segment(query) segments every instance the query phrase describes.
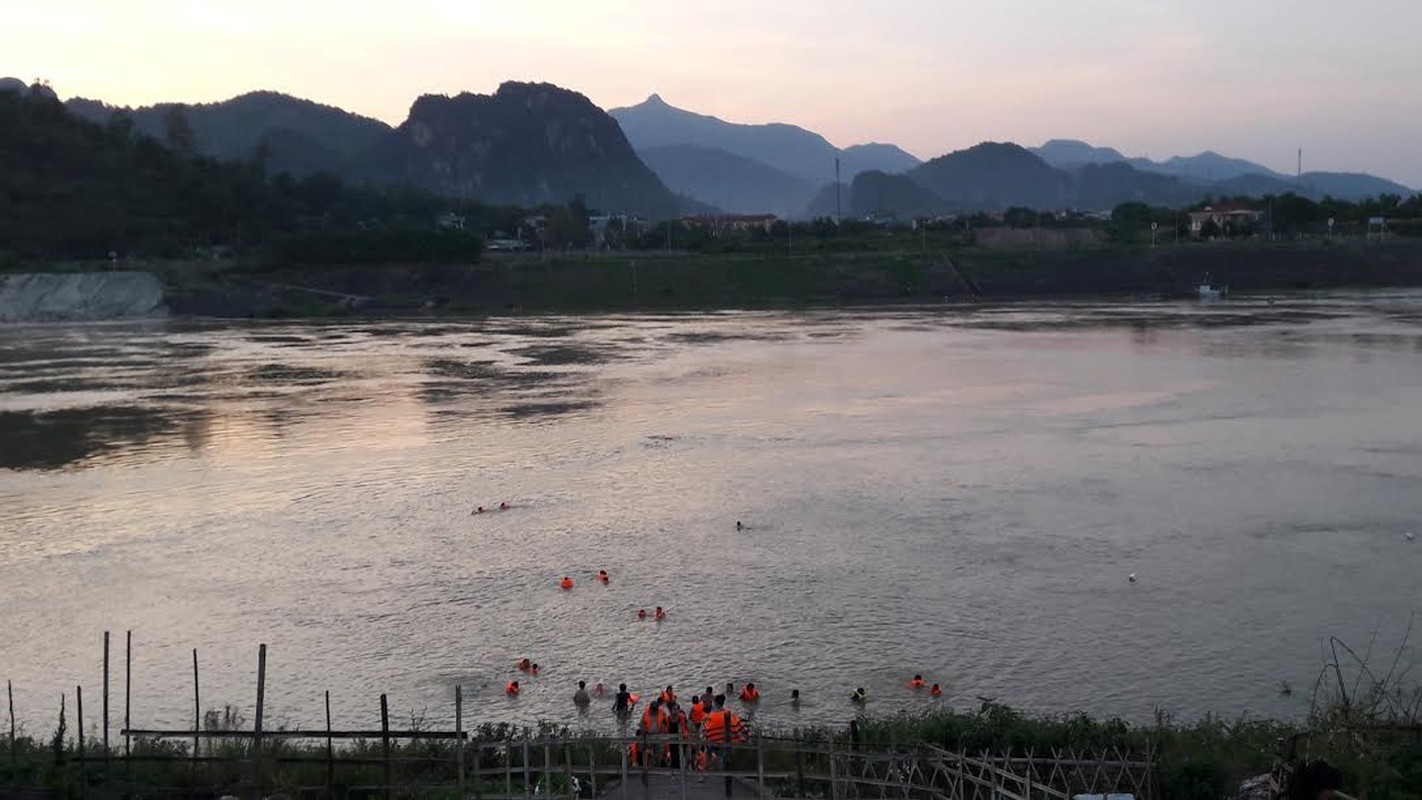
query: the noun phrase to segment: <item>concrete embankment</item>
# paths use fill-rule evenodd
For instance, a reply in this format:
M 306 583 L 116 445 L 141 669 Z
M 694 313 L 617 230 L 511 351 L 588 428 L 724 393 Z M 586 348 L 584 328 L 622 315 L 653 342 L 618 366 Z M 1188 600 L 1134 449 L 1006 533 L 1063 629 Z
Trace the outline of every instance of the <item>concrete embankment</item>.
M 165 317 L 168 311 L 164 301 L 165 286 L 157 277 L 148 272 L 82 272 L 78 273 L 31 273 L 0 275 L 0 322 L 92 321 L 133 318 Z

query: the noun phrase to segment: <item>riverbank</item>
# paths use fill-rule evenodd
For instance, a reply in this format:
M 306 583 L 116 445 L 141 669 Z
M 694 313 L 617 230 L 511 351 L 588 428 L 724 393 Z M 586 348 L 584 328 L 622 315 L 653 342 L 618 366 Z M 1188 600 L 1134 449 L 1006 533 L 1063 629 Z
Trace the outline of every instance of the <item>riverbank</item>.
M 294 317 L 431 313 L 474 314 L 814 307 L 1112 295 L 1190 297 L 1204 278 L 1242 292 L 1422 285 L 1422 242 L 1399 240 L 1391 242 L 1191 243 L 1153 248 L 1112 246 L 1059 249 L 960 248 L 947 252 L 818 253 L 803 255 L 712 255 L 637 252 L 565 255 L 491 254 L 474 264 L 307 267 L 243 263 L 239 261 L 162 261 L 126 263 L 125 269 L 153 272 L 164 284 L 166 305 L 177 315 L 219 317 Z M 96 265 L 44 265 L 40 271 L 93 270 Z
M 774 796 L 829 796 L 831 783 L 846 782 L 840 789 L 890 779 L 931 788 L 957 754 L 983 765 L 1001 764 L 1001 779 L 1025 774 L 1045 788 L 1082 792 L 1129 792 L 1149 798 L 1207 800 L 1248 795 L 1244 787 L 1269 774 L 1282 775 L 1303 761 L 1323 759 L 1340 771 L 1345 792 L 1372 800 L 1416 797 L 1422 773 L 1418 730 L 1352 702 L 1335 704 L 1303 724 L 1209 718 L 1187 725 L 1160 716 L 1153 725 L 1134 727 L 1116 719 L 1094 719 L 1086 716 L 1030 717 L 986 699 L 976 711 L 857 718 L 840 726 L 775 731 L 753 727 L 751 736 L 733 752 L 728 768 L 753 782 L 759 774 Z M 637 738 L 629 730 L 615 737 L 587 732 L 565 724 L 544 723 L 535 728 L 483 723 L 471 729 L 435 730 L 415 719 L 407 726 L 376 728 L 360 735 L 338 730 L 327 741 L 319 727 L 307 733 L 267 727 L 259 755 L 249 722 L 234 708 L 206 712 L 199 752 L 190 738 L 141 736 L 126 744 L 104 742 L 92 728 L 83 742 L 67 729 L 63 710 L 52 737 L 0 736 L 10 758 L 0 765 L 0 787 L 23 787 L 49 797 L 117 796 L 130 790 L 179 790 L 197 797 L 214 797 L 254 785 L 279 792 L 324 786 L 336 796 L 379 796 L 377 787 L 391 786 L 403 797 L 456 797 L 455 785 L 476 795 L 539 796 L 550 783 L 552 794 L 592 797 L 638 773 L 625 752 Z M 674 774 L 682 767 L 659 756 L 650 767 Z M 900 774 L 882 773 L 884 762 L 900 764 Z M 643 741 L 636 745 L 644 753 L 662 750 Z

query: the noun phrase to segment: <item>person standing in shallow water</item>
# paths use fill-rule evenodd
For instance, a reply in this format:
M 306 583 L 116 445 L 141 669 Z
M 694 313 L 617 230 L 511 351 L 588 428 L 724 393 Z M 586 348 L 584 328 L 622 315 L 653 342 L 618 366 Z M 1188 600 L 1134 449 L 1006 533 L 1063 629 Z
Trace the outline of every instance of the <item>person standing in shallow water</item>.
M 615 715 L 621 720 L 625 722 L 631 711 L 631 696 L 625 683 L 621 683 L 615 697 L 613 709 Z
M 585 681 L 579 680 L 578 687 L 573 697 L 574 704 L 581 710 L 586 709 L 590 704 L 591 699 L 586 687 Z

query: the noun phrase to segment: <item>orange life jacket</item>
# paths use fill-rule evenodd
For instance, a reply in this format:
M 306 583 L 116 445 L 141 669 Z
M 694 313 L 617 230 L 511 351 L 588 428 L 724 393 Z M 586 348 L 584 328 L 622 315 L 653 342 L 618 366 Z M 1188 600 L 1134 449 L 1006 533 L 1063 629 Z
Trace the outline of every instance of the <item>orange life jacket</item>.
M 570 589 L 574 587 L 574 582 L 570 578 L 566 578 L 561 581 L 560 585 L 564 589 Z
M 716 743 L 737 742 L 746 741 L 747 735 L 743 721 L 734 713 L 725 709 L 720 709 L 711 712 L 706 721 L 705 728 L 705 737 L 707 741 Z
M 740 693 L 740 699 L 744 702 L 751 703 L 755 703 L 759 701 L 760 697 L 759 690 L 747 688 Z
M 667 713 L 664 709 L 659 707 L 655 709 L 655 717 L 653 708 L 650 705 L 644 712 L 641 720 L 643 730 L 650 735 L 665 733 L 669 722 Z
M 673 691 L 669 690 L 665 690 L 660 695 L 661 700 L 665 704 L 675 701 L 677 697 Z
M 629 755 L 632 765 L 636 766 L 640 766 L 641 756 L 641 748 L 639 743 L 634 741 L 629 747 Z
M 520 688 L 515 682 L 510 682 L 506 687 L 506 694 L 510 696 L 516 696 L 520 693 Z
M 908 683 L 909 687 L 917 689 L 918 688 L 923 688 L 925 685 L 925 681 L 920 678 L 915 678 Z
M 690 715 L 690 721 L 692 725 L 699 727 L 703 724 L 708 715 L 707 711 L 704 704 L 698 700 L 693 702 Z
M 666 613 L 662 610 L 657 610 L 654 615 L 656 619 L 661 620 L 666 618 Z
M 941 687 L 935 685 L 931 691 L 931 695 L 935 697 L 939 697 L 943 694 Z

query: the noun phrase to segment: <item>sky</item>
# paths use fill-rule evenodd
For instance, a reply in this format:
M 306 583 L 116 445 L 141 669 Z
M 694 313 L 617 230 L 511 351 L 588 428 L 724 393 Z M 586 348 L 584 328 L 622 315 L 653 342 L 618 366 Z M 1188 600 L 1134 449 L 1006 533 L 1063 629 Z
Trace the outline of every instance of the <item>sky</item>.
M 0 75 L 47 80 L 61 97 L 85 96 L 118 105 L 218 101 L 256 88 L 286 92 L 398 124 L 420 93 L 493 92 L 505 79 L 546 81 L 581 92 L 604 109 L 633 104 L 656 92 L 672 105 L 738 122 L 788 122 L 814 130 L 841 146 L 871 141 L 892 142 L 925 159 L 987 140 L 1036 145 L 1050 138 L 1074 138 L 1157 159 L 1209 149 L 1292 173 L 1301 147 L 1304 170 L 1365 171 L 1422 187 L 1422 0 L 1372 0 L 1365 4 L 1312 0 L 784 0 L 685 2 L 681 0 L 241 0 L 49 0 L 7 3 L 0 11 Z

